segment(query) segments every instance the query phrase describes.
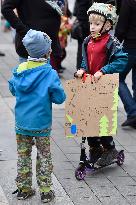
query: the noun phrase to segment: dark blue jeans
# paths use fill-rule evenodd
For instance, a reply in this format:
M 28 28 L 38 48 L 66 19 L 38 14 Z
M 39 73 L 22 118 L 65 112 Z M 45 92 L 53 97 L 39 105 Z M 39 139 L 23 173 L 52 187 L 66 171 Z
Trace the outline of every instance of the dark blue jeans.
M 124 51 L 128 53 L 128 63 L 126 69 L 123 73 L 120 73 L 119 79 L 120 77 L 119 88 L 119 95 L 124 105 L 124 108 L 127 114 L 127 118 L 129 118 L 135 116 L 136 116 L 136 49 L 127 49 Z M 128 74 L 132 69 L 132 95 L 125 81 L 126 78 Z

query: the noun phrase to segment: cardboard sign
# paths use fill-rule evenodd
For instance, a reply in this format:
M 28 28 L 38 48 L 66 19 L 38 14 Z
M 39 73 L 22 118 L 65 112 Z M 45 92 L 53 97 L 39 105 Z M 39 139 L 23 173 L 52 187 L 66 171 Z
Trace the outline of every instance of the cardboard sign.
M 118 98 L 119 74 L 108 74 L 103 76 L 102 76 L 100 80 L 96 83 L 91 83 L 90 75 L 87 77 L 85 82 L 82 81 L 82 79 L 75 79 L 66 81 L 65 85 L 65 89 L 67 96 L 65 108 L 65 133 L 67 137 L 75 137 L 73 136 L 82 137 L 107 136 L 116 135 L 117 127 L 117 116 Z

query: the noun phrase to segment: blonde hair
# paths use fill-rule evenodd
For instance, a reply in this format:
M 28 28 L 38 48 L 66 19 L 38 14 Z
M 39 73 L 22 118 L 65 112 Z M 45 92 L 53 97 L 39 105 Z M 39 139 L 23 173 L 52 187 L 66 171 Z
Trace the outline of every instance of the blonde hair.
M 105 20 L 104 16 L 98 14 L 92 13 L 89 15 L 89 22 L 93 21 L 92 20 L 96 21 L 99 20 L 103 22 L 105 21 Z

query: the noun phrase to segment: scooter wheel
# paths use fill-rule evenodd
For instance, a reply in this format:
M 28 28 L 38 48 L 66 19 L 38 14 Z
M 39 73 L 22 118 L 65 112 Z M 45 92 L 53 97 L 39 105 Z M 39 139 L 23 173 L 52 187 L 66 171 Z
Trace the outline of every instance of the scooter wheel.
M 124 162 L 125 156 L 124 154 L 124 151 L 123 150 L 119 152 L 119 154 L 117 158 L 117 163 L 120 167 Z
M 75 172 L 75 176 L 78 181 L 79 179 L 79 181 L 84 179 L 86 175 L 86 169 L 82 169 L 82 170 L 77 168 Z

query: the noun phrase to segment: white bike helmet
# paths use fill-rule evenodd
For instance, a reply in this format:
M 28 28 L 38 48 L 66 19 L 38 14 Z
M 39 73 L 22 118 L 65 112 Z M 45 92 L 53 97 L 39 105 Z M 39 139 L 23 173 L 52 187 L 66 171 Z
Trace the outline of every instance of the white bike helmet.
M 91 15 L 89 14 L 94 13 L 104 16 L 106 20 L 110 20 L 110 22 L 114 25 L 116 22 L 117 16 L 116 11 L 116 7 L 110 4 L 98 3 L 93 3 L 92 5 L 87 12 L 88 15 Z

